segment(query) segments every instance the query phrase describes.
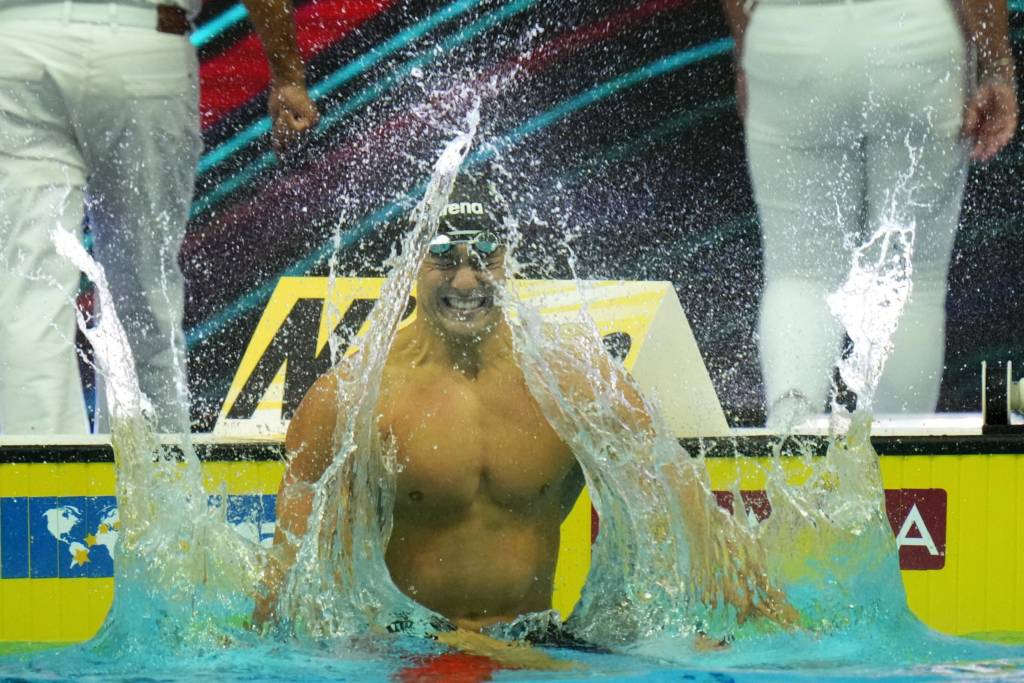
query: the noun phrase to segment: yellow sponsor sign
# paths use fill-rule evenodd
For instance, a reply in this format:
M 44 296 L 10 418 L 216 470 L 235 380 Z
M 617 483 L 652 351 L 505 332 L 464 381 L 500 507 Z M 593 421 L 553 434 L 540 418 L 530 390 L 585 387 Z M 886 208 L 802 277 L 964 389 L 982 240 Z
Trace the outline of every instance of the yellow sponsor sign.
M 384 281 L 379 278 L 337 278 L 332 284 L 328 278 L 281 278 L 251 339 L 226 396 L 213 433 L 244 438 L 281 438 L 293 411 L 312 382 L 331 367 L 329 340 L 332 334 L 342 340 L 342 350 L 349 348 L 345 341 L 365 332 L 366 320 Z M 584 301 L 601 334 L 648 394 L 657 396 L 668 423 L 680 435 L 724 435 L 729 430 L 704 363 L 671 283 L 618 281 L 587 282 L 522 280 L 513 284 L 522 301 L 538 306 L 547 320 L 572 322 Z M 408 324 L 415 317 L 415 290 L 403 324 Z
M 943 491 L 946 503 L 943 512 L 944 539 L 929 519 L 909 526 L 905 538 L 927 554 L 922 539 L 927 534 L 943 553 L 941 569 L 902 571 L 910 607 L 927 625 L 949 634 L 1024 633 L 1024 526 L 1020 515 L 1024 488 L 1024 457 L 1023 453 L 1000 455 L 882 456 L 883 483 L 888 491 Z M 10 548 L 0 548 L 0 641 L 76 641 L 90 637 L 100 625 L 111 602 L 113 590 L 111 577 L 7 577 Z M 30 498 L 45 503 L 41 509 L 77 504 L 75 498 L 113 496 L 113 465 L 107 463 L 27 464 L 0 464 L 0 513 L 9 501 Z M 575 602 L 589 566 L 590 502 L 583 498 L 563 528 L 563 552 L 560 556 L 555 598 L 555 606 L 566 614 Z M 283 470 L 281 462 L 206 462 L 206 483 L 210 492 L 244 496 L 275 493 Z M 761 458 L 722 458 L 706 459 L 713 487 L 720 492 L 735 489 L 755 494 L 750 501 L 756 506 L 756 493 L 764 488 L 764 462 Z M 0 518 L 0 541 L 13 544 L 18 532 L 7 527 L 11 520 Z M 977 450 L 968 437 L 949 437 L 965 451 Z M 64 543 L 60 545 L 61 572 L 71 562 Z M 795 479 L 802 473 L 798 459 L 787 463 Z M 85 536 L 91 529 L 80 527 L 71 536 Z

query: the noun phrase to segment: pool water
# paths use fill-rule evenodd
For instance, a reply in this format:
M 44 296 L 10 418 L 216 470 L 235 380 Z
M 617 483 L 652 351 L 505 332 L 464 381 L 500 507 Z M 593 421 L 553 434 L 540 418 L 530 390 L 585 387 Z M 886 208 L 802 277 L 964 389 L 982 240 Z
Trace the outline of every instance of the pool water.
M 989 645 L 969 646 L 961 654 L 988 654 L 988 659 L 885 667 L 882 663 L 844 661 L 843 653 L 851 650 L 847 641 L 822 639 L 815 643 L 798 643 L 786 637 L 751 648 L 746 644 L 737 645 L 735 651 L 697 655 L 689 665 L 671 662 L 672 651 L 665 651 L 664 656 L 584 653 L 562 650 L 547 650 L 552 656 L 578 667 L 563 671 L 530 671 L 506 669 L 485 657 L 441 652 L 418 639 L 385 636 L 342 647 L 302 647 L 273 642 L 240 632 L 237 642 L 204 652 L 188 652 L 158 646 L 136 656 L 106 656 L 85 646 L 10 655 L 0 660 L 0 674 L 5 680 L 60 681 L 194 681 L 198 680 L 239 681 L 291 681 L 388 680 L 410 683 L 416 681 L 567 681 L 592 680 L 739 683 L 746 681 L 862 681 L 866 679 L 890 681 L 939 681 L 948 680 L 1011 681 L 1024 680 L 1024 661 L 1021 649 Z M 763 655 L 764 663 L 736 667 L 727 665 L 728 659 L 754 660 Z

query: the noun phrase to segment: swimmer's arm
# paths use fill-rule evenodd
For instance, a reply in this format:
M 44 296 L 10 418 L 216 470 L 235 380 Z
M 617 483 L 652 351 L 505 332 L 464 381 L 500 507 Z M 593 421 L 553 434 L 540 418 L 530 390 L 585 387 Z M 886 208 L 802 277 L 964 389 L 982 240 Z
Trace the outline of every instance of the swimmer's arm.
M 274 545 L 265 572 L 262 586 L 256 597 L 256 605 L 253 615 L 253 623 L 258 627 L 276 618 L 275 610 L 280 587 L 288 571 L 294 563 L 297 551 L 297 542 L 306 532 L 314 495 L 314 486 L 330 463 L 333 456 L 333 438 L 335 426 L 339 418 L 338 379 L 336 374 L 331 373 L 321 377 L 306 394 L 290 423 L 285 443 L 287 465 L 277 497 Z
M 601 382 L 608 384 L 615 383 L 617 398 L 615 412 L 620 427 L 633 432 L 649 432 L 653 423 L 644 400 L 628 371 L 609 356 L 603 355 L 594 362 L 600 374 Z M 577 461 L 562 483 L 560 506 L 563 521 L 572 511 L 586 483 L 586 478 L 581 465 Z M 593 385 L 593 379 L 586 373 L 574 373 L 565 375 L 562 386 L 566 393 L 576 405 L 595 402 L 598 392 Z
M 685 523 L 691 556 L 691 568 L 698 583 L 713 604 L 720 597 L 734 606 L 741 621 L 751 616 L 763 616 L 787 627 L 797 624 L 799 616 L 784 594 L 769 582 L 763 553 L 718 506 L 713 496 L 706 466 L 688 457 L 660 467 L 661 474 L 670 485 L 686 518 Z M 623 400 L 618 407 L 619 418 L 628 429 L 653 435 L 654 421 L 647 405 L 635 383 L 622 366 L 609 359 L 598 366 L 607 382 L 614 380 Z M 740 568 L 737 574 L 720 571 L 729 565 Z M 635 453 L 633 457 L 645 457 L 653 454 Z
M 495 639 L 482 633 L 461 629 L 437 634 L 437 640 L 447 646 L 465 653 L 489 658 L 501 664 L 504 668 L 517 669 L 558 671 L 580 668 L 580 665 L 569 660 L 557 659 L 539 649 L 522 642 L 512 642 Z
M 555 368 L 558 373 L 560 389 L 571 403 L 578 406 L 597 402 L 610 406 L 621 427 L 649 431 L 653 423 L 646 403 L 635 381 L 624 366 L 603 349 L 595 352 L 593 344 L 579 341 L 578 336 L 588 336 L 590 331 L 576 329 L 571 326 L 562 326 L 559 332 L 564 335 L 562 344 L 573 346 L 583 346 L 585 355 L 569 367 Z

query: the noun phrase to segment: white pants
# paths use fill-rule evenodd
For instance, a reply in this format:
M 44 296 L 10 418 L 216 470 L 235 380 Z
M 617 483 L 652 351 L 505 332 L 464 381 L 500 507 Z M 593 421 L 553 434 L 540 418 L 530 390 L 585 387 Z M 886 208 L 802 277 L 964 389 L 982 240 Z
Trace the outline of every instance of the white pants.
M 116 5 L 97 4 L 109 22 L 7 19 L 0 8 L 0 313 L 0 430 L 7 433 L 82 433 L 87 425 L 74 344 L 75 327 L 73 301 L 78 288 L 80 273 L 56 254 L 47 233 L 56 225 L 80 235 L 84 211 L 88 207 L 96 257 L 106 269 L 118 313 L 128 330 L 143 391 L 153 402 L 161 429 L 179 431 L 188 427 L 187 391 L 184 379 L 183 282 L 177 259 L 193 192 L 195 166 L 202 148 L 198 124 L 197 59 L 188 38 L 116 23 Z
M 936 407 L 943 368 L 946 283 L 966 174 L 968 146 L 959 138 L 967 85 L 964 41 L 948 0 L 877 0 L 818 5 L 755 7 L 745 38 L 743 65 L 748 81 L 748 114 L 745 122 L 750 170 L 763 233 L 765 281 L 759 324 L 759 342 L 771 425 L 773 404 L 787 396 L 802 395 L 814 412 L 824 410 L 844 332 L 827 307 L 825 296 L 839 287 L 849 272 L 853 250 L 887 218 L 917 225 L 911 295 L 894 337 L 894 343 L 873 406 L 880 412 L 932 412 Z

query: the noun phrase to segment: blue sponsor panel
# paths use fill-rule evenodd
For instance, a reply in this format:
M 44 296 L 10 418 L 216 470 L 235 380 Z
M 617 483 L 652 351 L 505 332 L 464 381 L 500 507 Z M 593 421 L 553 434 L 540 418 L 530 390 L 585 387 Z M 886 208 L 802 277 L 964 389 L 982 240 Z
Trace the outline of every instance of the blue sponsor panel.
M 250 528 L 255 532 L 249 537 L 255 541 L 262 544 L 271 543 L 273 539 L 276 519 L 275 515 L 276 495 L 244 495 L 228 496 L 227 521 L 241 531 L 244 528 Z
M 69 502 L 62 506 L 58 501 L 70 501 L 70 498 L 46 497 L 30 497 L 29 501 L 28 528 L 28 540 L 30 564 L 29 571 L 30 578 L 55 578 L 59 576 L 59 552 L 62 539 L 57 534 L 59 528 L 71 526 L 80 514 L 80 509 Z M 70 531 L 61 534 L 65 540 L 70 538 Z
M 0 579 L 29 578 L 47 579 L 106 578 L 114 576 L 113 556 L 118 538 L 119 524 L 116 496 L 68 496 L 64 497 L 0 497 Z M 228 495 L 225 518 L 241 535 L 255 542 L 266 545 L 272 542 L 275 524 L 275 495 Z M 210 496 L 210 505 L 220 507 L 220 496 Z
M 67 563 L 59 568 L 60 576 L 64 578 L 74 578 L 83 577 L 96 578 L 113 576 L 113 556 L 117 540 L 118 527 L 116 498 L 112 496 L 83 498 L 84 528 L 85 536 L 73 542 L 68 550 Z
M 234 527 L 236 531 L 249 540 L 265 545 L 272 543 L 275 526 L 275 513 L 276 495 L 245 494 L 247 495 L 228 495 L 225 516 L 228 523 Z M 211 507 L 220 507 L 222 499 L 221 495 L 211 495 L 208 502 Z
M 0 579 L 15 578 L 28 578 L 29 574 L 28 527 L 29 521 L 29 497 L 6 497 L 0 499 Z
M 116 518 L 116 500 L 114 496 L 72 497 L 34 497 L 29 499 L 29 516 L 27 544 L 29 548 L 30 568 L 30 578 L 91 578 L 113 576 L 113 552 L 117 537 Z

